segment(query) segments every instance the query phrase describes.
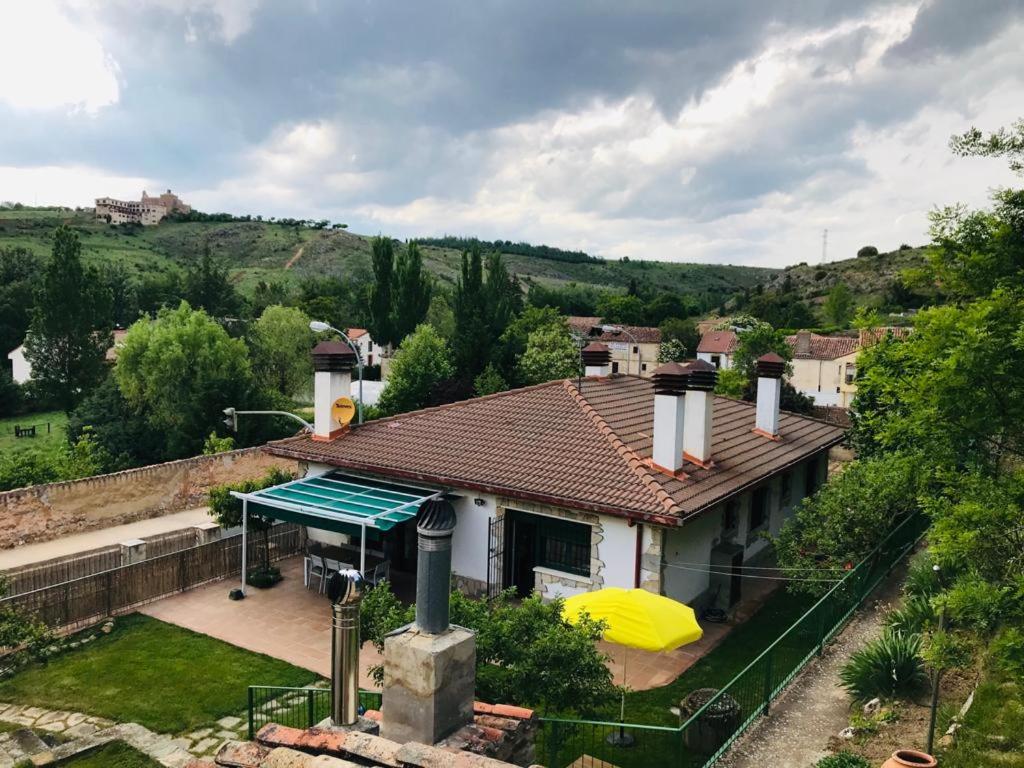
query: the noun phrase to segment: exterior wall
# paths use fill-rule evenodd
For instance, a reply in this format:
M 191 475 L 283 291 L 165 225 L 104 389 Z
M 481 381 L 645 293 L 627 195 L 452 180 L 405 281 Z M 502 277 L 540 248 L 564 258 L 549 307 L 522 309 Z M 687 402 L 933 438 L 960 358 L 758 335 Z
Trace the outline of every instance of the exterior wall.
M 722 507 L 719 506 L 680 528 L 669 529 L 665 534 L 664 557 L 664 594 L 668 597 L 692 606 L 708 590 L 710 574 L 701 571 L 710 561 L 711 551 L 722 529 Z
M 723 370 L 732 368 L 732 356 L 728 354 L 718 354 L 703 352 L 697 352 L 697 359 L 713 364 L 715 360 L 711 359 L 716 356 L 719 358 L 719 369 Z
M 21 384 L 28 382 L 31 378 L 31 364 L 25 356 L 24 346 L 22 344 L 7 354 L 10 361 L 10 367 L 12 378 L 16 383 Z
M 369 333 L 366 333 L 353 340 L 359 351 L 362 359 L 365 365 L 380 365 L 383 351 L 381 347 L 373 341 Z
M 797 390 L 814 399 L 816 405 L 827 406 L 849 407 L 856 392 L 856 384 L 847 384 L 845 379 L 847 364 L 856 365 L 857 353 L 830 360 L 824 360 L 797 358 L 792 361 L 793 375 L 790 382 Z
M 94 213 L 96 219 L 109 220 L 110 224 L 140 223 L 146 226 L 156 225 L 171 211 L 189 212 L 192 208 L 169 191 L 154 198 L 143 191 L 141 201 L 127 201 L 108 197 L 96 198 Z
M 658 366 L 658 357 L 660 345 L 656 343 L 642 343 L 636 344 L 627 340 L 613 342 L 607 341 L 600 342 L 607 345 L 611 353 L 613 372 L 624 373 L 630 373 L 635 375 L 650 376 Z
M 0 549 L 161 516 L 166 513 L 203 506 L 209 489 L 217 485 L 252 478 L 274 466 L 295 471 L 296 462 L 267 454 L 260 448 L 249 448 L 208 456 L 202 456 L 73 481 L 34 486 L 0 493 Z
M 457 499 L 454 504 L 457 522 L 453 536 L 452 569 L 457 584 L 460 590 L 469 595 L 484 594 L 486 590 L 488 573 L 489 537 L 489 523 L 498 513 L 498 499 L 491 495 L 478 495 L 468 494 Z M 476 499 L 481 499 L 482 505 L 476 505 Z

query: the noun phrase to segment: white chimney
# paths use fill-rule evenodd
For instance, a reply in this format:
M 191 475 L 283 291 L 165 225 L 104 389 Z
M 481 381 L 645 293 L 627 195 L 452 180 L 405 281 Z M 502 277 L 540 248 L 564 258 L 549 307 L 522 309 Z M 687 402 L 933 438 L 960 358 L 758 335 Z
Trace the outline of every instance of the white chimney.
M 328 441 L 336 437 L 343 426 L 334 419 L 332 413 L 334 404 L 337 399 L 350 396 L 351 378 L 351 371 L 357 361 L 355 355 L 345 342 L 335 341 L 322 341 L 313 349 L 314 383 L 314 440 Z
M 611 367 L 611 354 L 609 348 L 605 345 L 599 342 L 592 342 L 582 349 L 581 356 L 585 371 L 585 376 L 606 376 L 610 375 Z
M 757 386 L 756 417 L 755 432 L 774 439 L 779 436 L 780 401 L 782 378 L 785 368 L 785 360 L 777 354 L 769 352 L 756 360 L 756 369 L 758 377 Z
M 661 366 L 652 373 L 655 394 L 654 409 L 652 460 L 655 465 L 674 474 L 683 467 L 683 457 L 684 413 L 688 374 L 686 367 L 675 362 L 670 362 Z
M 686 460 L 702 466 L 707 465 L 711 460 L 712 433 L 714 402 L 714 389 L 717 377 L 717 370 L 712 364 L 702 360 L 695 360 L 686 365 L 688 376 L 683 435 L 683 447 Z

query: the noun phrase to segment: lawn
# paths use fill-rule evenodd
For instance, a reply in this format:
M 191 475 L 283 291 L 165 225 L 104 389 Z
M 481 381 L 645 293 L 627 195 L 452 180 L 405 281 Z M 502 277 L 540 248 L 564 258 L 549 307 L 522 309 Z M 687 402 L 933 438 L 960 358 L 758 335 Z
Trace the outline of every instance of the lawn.
M 38 449 L 47 451 L 57 449 L 65 440 L 67 417 L 62 410 L 27 414 L 0 419 L 0 454 L 23 450 Z M 23 427 L 36 425 L 36 437 L 15 437 L 15 425 Z
M 303 686 L 315 680 L 315 674 L 270 657 L 253 653 L 203 635 L 138 614 L 119 619 L 113 632 L 80 649 L 54 659 L 47 664 L 31 666 L 0 684 L 0 700 L 87 713 L 122 722 L 137 722 L 159 733 L 177 733 L 193 730 L 228 715 L 238 715 L 247 707 L 247 687 L 251 684 L 275 686 Z
M 161 764 L 123 742 L 111 742 L 99 749 L 68 761 L 62 764 L 71 768 L 160 768 Z
M 990 673 L 977 688 L 973 704 L 957 737 L 956 746 L 940 755 L 940 764 L 945 768 L 1024 768 L 1024 681 Z

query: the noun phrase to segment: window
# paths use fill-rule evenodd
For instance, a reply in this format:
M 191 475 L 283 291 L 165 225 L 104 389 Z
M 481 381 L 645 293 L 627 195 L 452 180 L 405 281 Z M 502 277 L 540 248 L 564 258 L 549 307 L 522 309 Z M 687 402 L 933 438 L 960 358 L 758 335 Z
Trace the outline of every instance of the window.
M 723 513 L 723 539 L 731 535 L 735 534 L 738 528 L 739 507 L 737 499 L 732 499 L 726 503 L 725 509 Z
M 711 362 L 715 367 L 717 369 L 721 367 L 721 357 L 718 355 L 711 355 Z
M 638 354 L 639 352 L 639 347 L 634 345 L 632 348 L 632 353 L 634 354 Z
M 613 360 L 612 365 L 612 373 L 618 373 L 619 371 L 619 363 Z
M 538 553 L 538 565 L 556 570 L 579 575 L 590 576 L 591 545 L 591 526 L 555 518 L 537 517 Z
M 750 532 L 752 533 L 767 527 L 769 516 L 769 486 L 763 485 L 755 490 L 752 495 L 751 501 L 750 520 Z
M 821 457 L 816 457 L 807 462 L 806 467 L 806 495 L 810 496 L 816 492 L 820 486 L 820 471 Z
M 791 503 L 792 499 L 792 472 L 785 472 L 781 478 L 781 482 L 780 505 L 787 505 Z
M 847 363 L 845 367 L 845 383 L 848 385 L 852 385 L 854 383 L 856 376 L 856 367 L 854 363 Z
M 647 371 L 647 365 L 648 364 L 644 363 L 642 364 L 641 365 L 641 370 L 643 371 Z

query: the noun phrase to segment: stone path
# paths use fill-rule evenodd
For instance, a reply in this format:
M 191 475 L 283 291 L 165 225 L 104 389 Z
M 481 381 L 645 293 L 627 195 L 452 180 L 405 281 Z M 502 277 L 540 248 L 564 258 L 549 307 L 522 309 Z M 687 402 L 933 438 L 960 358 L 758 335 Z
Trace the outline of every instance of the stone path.
M 146 754 L 167 768 L 182 768 L 194 757 L 212 755 L 226 742 L 247 739 L 247 723 L 243 717 L 223 717 L 214 725 L 177 737 L 156 733 L 136 723 L 116 723 L 110 720 L 79 713 L 4 703 L 0 703 L 0 721 L 20 725 L 22 729 L 0 734 L 0 768 L 12 768 L 20 760 L 32 756 L 35 765 L 57 763 L 79 753 L 92 750 L 111 741 L 122 741 Z

